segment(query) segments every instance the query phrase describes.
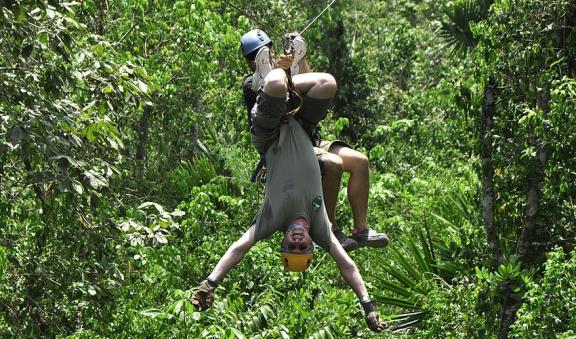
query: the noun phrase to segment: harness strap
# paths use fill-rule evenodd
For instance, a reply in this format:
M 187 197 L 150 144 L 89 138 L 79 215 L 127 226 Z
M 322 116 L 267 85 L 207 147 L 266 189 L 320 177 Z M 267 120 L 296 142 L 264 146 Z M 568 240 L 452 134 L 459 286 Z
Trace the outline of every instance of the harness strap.
M 259 174 L 265 165 L 266 163 L 266 158 L 264 154 L 263 153 L 260 157 L 259 161 L 256 166 L 250 178 L 251 182 L 256 182 L 257 178 L 258 178 Z

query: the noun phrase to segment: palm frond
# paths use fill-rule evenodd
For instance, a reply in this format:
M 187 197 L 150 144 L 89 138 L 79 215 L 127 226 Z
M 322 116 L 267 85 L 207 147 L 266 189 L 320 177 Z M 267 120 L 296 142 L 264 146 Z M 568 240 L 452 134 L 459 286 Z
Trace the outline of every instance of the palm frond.
M 393 315 L 392 320 L 398 323 L 393 325 L 393 329 L 402 329 L 419 323 L 425 314 L 421 309 L 426 296 L 429 290 L 425 281 L 431 275 L 436 275 L 438 271 L 434 252 L 436 247 L 429 234 L 428 225 L 416 225 L 414 231 L 407 236 L 408 253 L 401 253 L 397 248 L 390 248 L 391 261 L 395 264 L 382 264 L 383 272 L 372 274 L 382 290 L 373 292 L 375 298 L 379 303 L 409 310 L 411 312 Z
M 453 12 L 448 14 L 448 20 L 441 23 L 440 36 L 444 41 L 442 48 L 450 49 L 449 55 L 451 58 L 460 57 L 465 57 L 469 51 L 475 48 L 477 42 L 470 27 L 471 22 L 479 22 L 487 18 L 489 7 L 493 1 L 491 0 L 463 0 L 456 3 Z

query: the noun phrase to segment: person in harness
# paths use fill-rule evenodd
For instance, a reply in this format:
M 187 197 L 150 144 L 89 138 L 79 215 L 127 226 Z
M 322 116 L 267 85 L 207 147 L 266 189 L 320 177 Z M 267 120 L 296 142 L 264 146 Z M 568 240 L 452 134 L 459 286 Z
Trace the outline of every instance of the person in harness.
M 315 125 L 325 116 L 316 114 L 308 118 L 297 113 L 296 118 L 306 130 L 315 147 L 314 149 L 320 165 L 322 176 L 322 185 L 326 208 L 333 232 L 346 251 L 352 251 L 360 246 L 375 247 L 385 247 L 388 243 L 388 237 L 367 227 L 367 214 L 369 187 L 369 161 L 365 155 L 353 149 L 347 144 L 340 140 L 329 141 L 321 139 Z M 260 50 L 265 47 L 273 54 L 272 41 L 264 31 L 256 29 L 245 33 L 241 39 L 241 51 L 253 73 L 258 65 L 263 65 L 264 73 L 270 70 L 272 66 L 261 63 L 268 57 L 263 54 L 259 54 Z M 347 188 L 347 197 L 352 208 L 354 225 L 351 237 L 346 236 L 336 223 L 335 216 L 336 205 L 343 172 L 348 172 L 350 175 Z M 290 72 L 292 76 L 309 73 L 310 68 L 306 60 L 306 44 L 303 38 L 297 33 L 290 33 L 285 36 L 286 40 L 291 42 L 294 50 L 294 61 L 290 68 Z M 257 93 L 262 79 L 254 79 L 254 74 L 249 74 L 243 82 L 243 97 L 246 108 L 249 128 L 252 129 L 252 109 L 256 101 Z M 253 177 L 253 182 L 264 163 L 262 157 Z
M 320 169 L 312 146 L 306 132 L 293 116 L 289 115 L 287 100 L 290 86 L 301 93 L 302 103 L 299 114 L 306 116 L 323 115 L 327 110 L 336 91 L 336 82 L 329 73 L 309 73 L 296 75 L 291 80 L 286 71 L 292 66 L 293 56 L 289 55 L 280 56 L 276 69 L 272 67 L 269 51 L 267 47 L 260 50 L 265 56 L 256 59 L 264 61 L 255 67 L 254 78 L 260 82 L 256 103 L 252 111 L 251 140 L 257 150 L 266 156 L 267 170 L 264 201 L 258 211 L 251 226 L 223 255 L 210 274 L 200 285 L 191 298 L 191 302 L 197 310 L 205 310 L 213 304 L 216 285 L 230 269 L 236 266 L 254 244 L 278 231 L 285 233 L 280 246 L 280 256 L 285 269 L 296 272 L 303 272 L 309 267 L 314 255 L 313 241 L 330 254 L 337 265 L 344 280 L 356 294 L 365 312 L 365 319 L 369 328 L 374 331 L 382 331 L 386 325 L 382 320 L 374 302 L 370 300 L 366 287 L 357 267 L 332 233 L 330 222 L 326 213 L 322 191 Z

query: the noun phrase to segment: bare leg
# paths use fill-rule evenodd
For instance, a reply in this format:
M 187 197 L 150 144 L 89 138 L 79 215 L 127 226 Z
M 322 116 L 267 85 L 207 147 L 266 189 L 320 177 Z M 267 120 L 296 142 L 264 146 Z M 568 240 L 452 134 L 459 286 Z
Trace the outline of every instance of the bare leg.
M 367 157 L 363 154 L 350 148 L 339 145 L 334 145 L 330 148 L 330 152 L 335 154 L 341 157 L 344 171 L 349 172 L 350 176 L 347 189 L 347 194 L 353 213 L 354 225 L 353 234 L 359 233 L 367 228 L 367 212 L 369 188 L 369 162 Z
M 322 186 L 325 205 L 328 217 L 332 225 L 332 230 L 334 231 L 339 229 L 335 222 L 335 212 L 343 171 L 343 166 L 342 159 L 334 154 L 329 153 L 321 155 L 324 166 L 324 175 L 322 178 Z
M 285 96 L 287 92 L 288 86 L 286 75 L 285 71 L 279 68 L 272 70 L 266 77 L 264 80 L 264 86 L 263 91 L 268 95 L 274 97 L 278 97 L 280 98 Z
M 335 96 L 337 88 L 336 82 L 333 76 L 327 73 L 319 73 L 314 72 L 310 73 L 307 73 L 295 75 L 293 78 L 294 85 L 299 92 L 315 99 L 329 99 Z
M 294 85 L 299 92 L 315 99 L 331 99 L 335 94 L 337 89 L 336 82 L 333 76 L 327 73 L 306 73 L 294 76 L 293 81 Z M 275 97 L 281 97 L 285 95 L 287 91 L 287 78 L 284 70 L 278 68 L 273 70 L 266 76 L 264 84 L 264 92 L 269 95 Z

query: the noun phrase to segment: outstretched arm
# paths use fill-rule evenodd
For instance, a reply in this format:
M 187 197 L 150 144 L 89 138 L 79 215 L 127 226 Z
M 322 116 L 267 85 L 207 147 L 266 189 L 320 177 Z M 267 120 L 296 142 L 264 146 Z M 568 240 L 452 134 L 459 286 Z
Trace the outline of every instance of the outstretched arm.
M 365 320 L 369 328 L 373 331 L 382 331 L 387 325 L 380 319 L 380 315 L 374 302 L 369 299 L 368 293 L 362 278 L 355 264 L 342 247 L 336 238 L 332 233 L 331 238 L 331 242 L 330 253 L 338 266 L 342 276 L 346 282 L 354 291 L 358 297 L 365 313 Z
M 197 310 L 204 311 L 212 306 L 214 299 L 214 292 L 217 286 L 217 282 L 229 271 L 236 265 L 237 265 L 246 253 L 254 244 L 253 238 L 254 240 L 255 225 L 252 225 L 244 234 L 244 235 L 233 244 L 219 261 L 208 278 L 201 282 L 192 296 L 191 295 L 190 301 Z
M 229 271 L 240 262 L 243 257 L 254 244 L 253 238 L 254 240 L 255 225 L 252 225 L 242 236 L 241 238 L 231 245 L 227 251 L 222 257 L 217 264 L 208 278 L 214 281 L 218 281 Z
M 359 299 L 368 298 L 368 293 L 362 278 L 355 264 L 342 247 L 334 235 L 331 235 L 331 240 L 330 253 L 340 270 L 342 276 L 346 282 L 353 290 Z

